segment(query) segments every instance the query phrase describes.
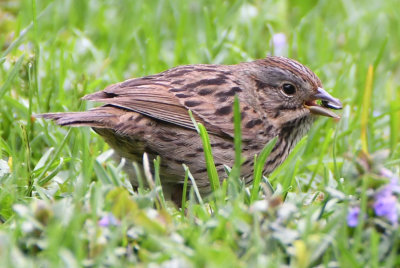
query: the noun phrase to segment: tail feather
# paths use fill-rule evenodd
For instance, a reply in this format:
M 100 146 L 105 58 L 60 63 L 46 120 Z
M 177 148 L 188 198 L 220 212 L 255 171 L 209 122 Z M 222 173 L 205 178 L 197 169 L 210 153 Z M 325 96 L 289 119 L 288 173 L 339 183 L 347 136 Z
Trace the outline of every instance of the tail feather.
M 75 127 L 82 126 L 86 126 L 98 128 L 112 128 L 117 122 L 119 117 L 115 112 L 116 109 L 107 109 L 107 107 L 97 107 L 99 108 L 92 109 L 88 111 L 78 112 L 54 113 L 48 113 L 36 115 L 34 116 L 39 118 L 50 119 L 54 121 L 59 125 L 64 126 L 70 126 Z

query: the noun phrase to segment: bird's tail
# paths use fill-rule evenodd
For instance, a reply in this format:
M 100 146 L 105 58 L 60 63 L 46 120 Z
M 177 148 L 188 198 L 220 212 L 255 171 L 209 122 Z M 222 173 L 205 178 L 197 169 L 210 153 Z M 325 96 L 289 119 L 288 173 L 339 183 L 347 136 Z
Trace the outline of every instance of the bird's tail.
M 106 107 L 104 106 L 102 107 L 95 108 L 88 111 L 76 112 L 54 113 L 48 113 L 36 115 L 34 116 L 39 118 L 50 119 L 54 121 L 59 125 L 64 126 L 71 126 L 75 127 L 82 126 L 87 126 L 97 128 L 112 128 L 117 123 L 119 115 L 117 109 L 113 109 L 110 107 Z

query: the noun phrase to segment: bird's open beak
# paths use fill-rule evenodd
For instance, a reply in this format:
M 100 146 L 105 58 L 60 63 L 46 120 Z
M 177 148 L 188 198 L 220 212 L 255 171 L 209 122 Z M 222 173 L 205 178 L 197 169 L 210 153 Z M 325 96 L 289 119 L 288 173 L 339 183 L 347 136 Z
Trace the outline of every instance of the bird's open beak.
M 304 104 L 305 108 L 309 109 L 311 114 L 326 116 L 336 118 L 340 118 L 339 116 L 329 109 L 336 109 L 334 110 L 342 109 L 342 105 L 340 101 L 332 96 L 322 88 L 318 88 L 316 93 L 311 101 L 308 101 Z M 316 100 L 320 100 L 321 104 L 320 105 L 316 103 Z

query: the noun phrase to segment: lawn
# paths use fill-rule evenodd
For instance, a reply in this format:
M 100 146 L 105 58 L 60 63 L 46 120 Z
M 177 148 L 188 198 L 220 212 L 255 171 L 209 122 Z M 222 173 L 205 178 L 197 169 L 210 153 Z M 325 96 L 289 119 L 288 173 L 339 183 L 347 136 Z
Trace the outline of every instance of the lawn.
M 13 1 L 0 1 L 0 267 L 332 267 L 400 267 L 400 236 L 399 232 L 400 158 L 400 15 L 398 0 L 377 1 L 279 0 L 260 1 L 110 0 L 27 0 Z M 180 210 L 164 199 L 155 173 L 155 187 L 134 191 L 120 163 L 113 161 L 109 146 L 89 128 L 64 128 L 33 116 L 38 113 L 85 110 L 97 105 L 79 100 L 83 96 L 125 79 L 157 73 L 177 65 L 201 63 L 235 64 L 275 54 L 296 59 L 312 69 L 320 78 L 326 90 L 343 102 L 340 121 L 320 117 L 283 164 L 266 178 L 262 178 L 258 192 L 240 184 L 235 176 L 225 181 L 215 193 L 208 197 L 196 198 L 196 191 L 191 189 L 185 210 Z

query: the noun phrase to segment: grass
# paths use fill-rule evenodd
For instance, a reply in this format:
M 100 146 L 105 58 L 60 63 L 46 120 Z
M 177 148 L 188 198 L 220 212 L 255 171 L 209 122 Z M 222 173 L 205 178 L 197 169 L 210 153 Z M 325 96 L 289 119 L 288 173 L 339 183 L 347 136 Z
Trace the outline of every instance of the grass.
M 280 267 L 285 265 L 299 267 L 321 266 L 328 267 L 400 267 L 398 224 L 394 224 L 374 212 L 375 193 L 389 181 L 382 175 L 385 167 L 398 177 L 400 158 L 400 70 L 399 66 L 400 20 L 397 1 L 332 1 L 326 0 L 286 1 L 186 1 L 182 0 L 88 1 L 70 0 L 66 1 L 23 0 L 0 2 L 0 258 L 2 267 L 93 267 L 150 266 L 217 267 Z M 224 181 L 214 195 L 203 200 L 193 189 L 185 196 L 186 214 L 164 202 L 157 174 L 153 174 L 154 188 L 133 190 L 121 165 L 110 158 L 110 148 L 88 128 L 70 129 L 33 118 L 33 114 L 51 111 L 75 111 L 90 108 L 92 104 L 79 101 L 80 97 L 125 79 L 156 73 L 176 65 L 199 63 L 218 63 L 231 64 L 263 57 L 278 50 L 271 45 L 273 35 L 281 32 L 286 35 L 288 45 L 281 53 L 300 61 L 316 72 L 329 92 L 344 103 L 339 123 L 327 118 L 319 118 L 306 137 L 302 139 L 286 161 L 268 177 L 260 179 L 258 191 L 234 184 L 235 178 Z M 361 207 L 357 226 L 349 227 L 345 218 L 353 207 Z M 240 163 L 240 139 L 235 139 L 236 163 Z M 149 174 L 141 174 L 142 181 L 149 179 Z M 188 182 L 194 179 L 186 169 Z M 267 200 L 263 195 L 272 191 Z

